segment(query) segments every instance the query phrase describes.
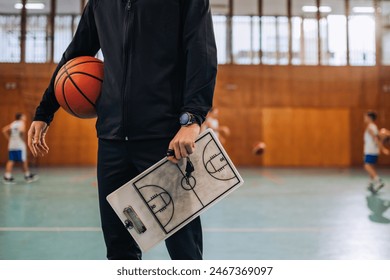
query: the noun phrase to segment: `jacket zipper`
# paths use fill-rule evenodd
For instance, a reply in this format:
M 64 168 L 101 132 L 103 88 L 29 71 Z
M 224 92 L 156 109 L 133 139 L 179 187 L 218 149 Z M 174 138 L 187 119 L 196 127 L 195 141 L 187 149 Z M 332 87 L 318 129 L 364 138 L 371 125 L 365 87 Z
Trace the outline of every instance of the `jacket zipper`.
M 129 140 L 128 134 L 127 136 L 126 134 L 126 127 L 128 114 L 127 113 L 127 108 L 126 87 L 127 81 L 129 53 L 130 52 L 129 47 L 129 36 L 130 20 L 130 16 L 132 5 L 132 1 L 134 0 L 128 0 L 126 5 L 125 26 L 125 36 L 123 48 L 124 54 L 124 66 L 123 70 L 122 89 L 122 135 L 125 141 Z

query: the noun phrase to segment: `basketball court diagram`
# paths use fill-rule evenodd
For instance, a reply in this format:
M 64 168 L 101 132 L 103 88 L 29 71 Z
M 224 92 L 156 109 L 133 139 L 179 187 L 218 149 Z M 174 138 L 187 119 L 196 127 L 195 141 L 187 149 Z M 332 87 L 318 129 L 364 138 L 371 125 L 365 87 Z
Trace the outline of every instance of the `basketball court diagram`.
M 195 170 L 188 177 L 186 173 L 187 158 L 182 160 L 177 164 L 173 164 L 165 158 L 108 196 L 110 204 L 122 219 L 125 225 L 136 240 L 142 246 L 142 235 L 148 235 L 148 231 L 159 231 L 163 240 L 184 226 L 218 201 L 243 184 L 243 180 L 214 134 L 211 130 L 206 130 L 196 141 L 196 148 L 190 159 Z

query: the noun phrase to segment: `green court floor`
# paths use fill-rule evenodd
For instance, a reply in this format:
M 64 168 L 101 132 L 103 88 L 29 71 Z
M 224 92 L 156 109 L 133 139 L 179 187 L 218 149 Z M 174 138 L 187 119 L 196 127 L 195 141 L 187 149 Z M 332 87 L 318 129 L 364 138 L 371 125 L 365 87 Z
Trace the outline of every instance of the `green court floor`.
M 245 181 L 242 187 L 201 216 L 204 229 L 204 259 L 271 259 L 275 260 L 294 259 L 302 260 L 377 259 L 390 259 L 390 186 L 386 187 L 376 196 L 369 195 L 366 189 L 367 179 L 365 173 L 360 169 L 289 169 L 267 168 L 240 168 L 239 170 Z M 28 184 L 24 183 L 22 173 L 15 173 L 17 184 L 13 185 L 0 184 L 0 260 L 26 260 L 105 259 L 105 249 L 98 214 L 96 172 L 94 168 L 78 168 L 44 168 L 36 169 L 40 176 L 40 181 Z M 161 244 L 143 255 L 145 259 L 169 259 L 164 244 Z M 390 185 L 390 169 L 381 169 L 380 173 L 384 179 Z

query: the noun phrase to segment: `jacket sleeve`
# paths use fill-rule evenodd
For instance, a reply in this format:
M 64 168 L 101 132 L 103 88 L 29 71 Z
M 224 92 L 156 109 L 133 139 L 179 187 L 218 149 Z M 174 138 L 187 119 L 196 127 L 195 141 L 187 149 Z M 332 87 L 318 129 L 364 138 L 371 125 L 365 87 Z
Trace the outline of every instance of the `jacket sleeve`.
M 203 122 L 209 110 L 212 106 L 217 70 L 217 54 L 210 7 L 209 0 L 184 0 L 182 13 L 183 31 L 183 47 L 186 64 L 186 68 L 183 98 L 183 106 L 180 111 L 191 113 L 198 117 Z
M 49 124 L 53 120 L 54 114 L 58 109 L 60 105 L 57 102 L 54 91 L 54 84 L 56 76 L 62 66 L 68 61 L 79 56 L 95 56 L 100 48 L 100 45 L 93 12 L 95 5 L 95 1 L 90 0 L 85 7 L 75 34 L 71 42 L 64 53 L 52 76 L 48 87 L 43 95 L 42 99 L 35 112 L 34 120 L 39 121 L 43 121 Z

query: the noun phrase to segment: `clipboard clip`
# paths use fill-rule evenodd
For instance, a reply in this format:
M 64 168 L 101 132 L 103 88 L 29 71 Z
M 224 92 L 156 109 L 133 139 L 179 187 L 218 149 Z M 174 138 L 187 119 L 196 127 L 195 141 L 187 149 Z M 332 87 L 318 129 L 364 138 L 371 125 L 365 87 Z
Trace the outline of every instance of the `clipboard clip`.
M 129 230 L 133 229 L 134 228 L 138 234 L 142 234 L 142 233 L 146 232 L 147 229 L 137 214 L 131 206 L 129 206 L 123 210 L 124 215 L 126 216 L 127 220 L 125 220 L 125 227 Z

